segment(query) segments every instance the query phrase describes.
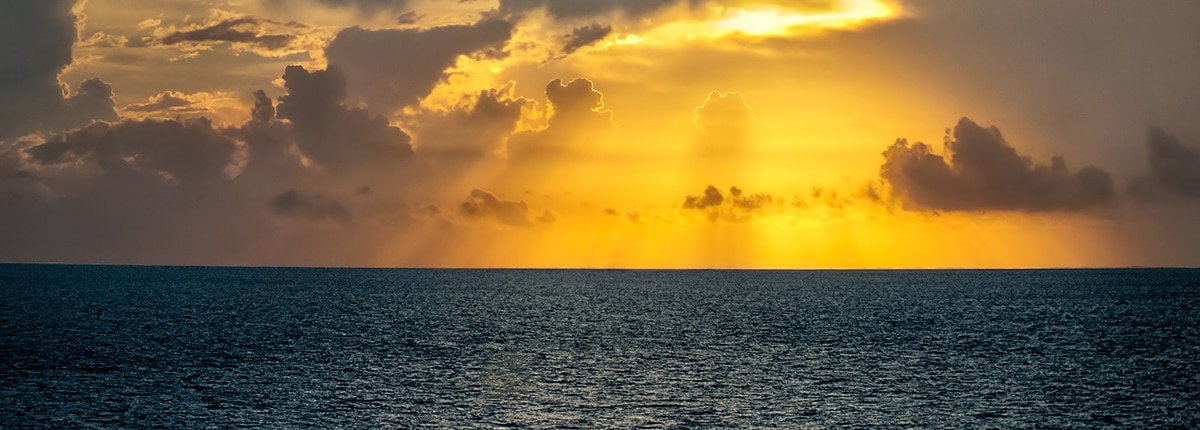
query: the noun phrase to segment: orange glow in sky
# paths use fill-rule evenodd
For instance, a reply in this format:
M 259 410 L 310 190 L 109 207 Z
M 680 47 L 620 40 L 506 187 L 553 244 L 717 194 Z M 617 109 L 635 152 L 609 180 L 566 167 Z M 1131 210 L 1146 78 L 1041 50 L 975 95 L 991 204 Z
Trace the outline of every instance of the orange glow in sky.
M 50 0 L 9 7 L 27 30 L 0 29 L 6 72 L 0 74 L 0 245 L 0 261 L 471 267 L 861 268 L 1200 265 L 1200 198 L 1196 86 L 1199 7 L 1189 3 L 1103 4 L 1081 15 L 1071 2 L 836 0 L 595 0 L 238 1 Z

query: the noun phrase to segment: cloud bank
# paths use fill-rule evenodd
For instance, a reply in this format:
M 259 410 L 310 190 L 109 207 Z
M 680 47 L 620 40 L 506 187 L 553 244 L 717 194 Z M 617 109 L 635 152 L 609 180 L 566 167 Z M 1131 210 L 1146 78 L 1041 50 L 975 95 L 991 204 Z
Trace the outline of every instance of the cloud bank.
M 1078 210 L 1109 203 L 1113 197 L 1113 181 L 1107 172 L 1091 165 L 1072 173 L 1062 157 L 1054 157 L 1048 165 L 1035 163 L 1030 157 L 1019 154 L 1003 137 L 996 127 L 983 127 L 966 118 L 962 118 L 945 141 L 945 156 L 937 155 L 928 144 L 920 142 L 911 144 L 905 139 L 899 139 L 884 152 L 885 161 L 880 170 L 881 177 L 890 187 L 895 196 L 908 207 L 952 211 L 1012 210 L 1029 212 Z

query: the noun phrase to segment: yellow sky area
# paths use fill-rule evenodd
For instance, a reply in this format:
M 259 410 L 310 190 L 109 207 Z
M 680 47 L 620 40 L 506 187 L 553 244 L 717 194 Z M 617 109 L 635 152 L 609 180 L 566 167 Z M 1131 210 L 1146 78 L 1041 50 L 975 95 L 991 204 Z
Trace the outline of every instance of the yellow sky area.
M 613 39 L 613 44 L 670 43 L 682 40 L 714 40 L 733 36 L 751 38 L 813 36 L 824 32 L 840 30 L 852 30 L 871 23 L 899 17 L 902 11 L 898 4 L 877 0 L 837 0 L 817 7 L 791 4 L 779 1 L 751 1 L 733 2 L 729 5 L 703 7 L 695 11 L 690 11 L 692 16 L 685 19 L 678 19 L 638 32 L 630 32 L 635 36 Z
M 861 268 L 964 268 L 979 267 L 1018 268 L 1120 266 L 1129 259 L 1105 232 L 1109 226 L 1102 220 L 1061 215 L 993 214 L 906 214 L 895 216 L 861 214 L 835 217 L 812 211 L 762 216 L 751 221 L 735 223 L 689 219 L 687 213 L 673 218 L 658 217 L 642 212 L 637 219 L 628 214 L 588 220 L 565 218 L 554 224 L 525 227 L 510 227 L 484 223 L 429 228 L 394 241 L 373 264 L 388 266 L 495 267 L 751 268 L 756 269 L 800 268 L 848 269 Z

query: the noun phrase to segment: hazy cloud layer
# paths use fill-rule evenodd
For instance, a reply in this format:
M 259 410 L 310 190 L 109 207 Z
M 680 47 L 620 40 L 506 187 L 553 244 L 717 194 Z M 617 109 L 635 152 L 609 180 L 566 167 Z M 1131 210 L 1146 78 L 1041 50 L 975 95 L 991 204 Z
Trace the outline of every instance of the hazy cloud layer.
M 349 220 L 350 216 L 349 212 L 345 207 L 335 200 L 320 194 L 306 194 L 293 190 L 289 190 L 273 197 L 269 201 L 269 208 L 273 214 L 284 217 L 302 218 L 314 221 L 326 221 L 345 222 Z
M 404 29 L 370 30 L 354 27 L 342 30 L 326 48 L 326 55 L 331 65 L 339 67 L 348 78 L 350 100 L 365 102 L 369 109 L 381 113 L 390 114 L 403 107 L 414 105 L 431 92 L 435 85 L 446 77 L 446 70 L 454 65 L 460 55 L 485 52 L 489 55 L 501 55 L 501 49 L 512 36 L 513 24 L 504 20 L 488 19 L 469 25 L 454 25 L 423 29 Z
M 1075 172 L 1069 170 L 1063 157 L 1054 157 L 1049 165 L 1038 164 L 1013 149 L 995 127 L 983 127 L 963 117 L 946 139 L 944 156 L 935 154 L 929 144 L 918 142 L 912 144 L 901 138 L 884 152 L 885 162 L 881 168 L 881 177 L 890 185 L 894 195 L 908 207 L 954 211 L 993 210 L 1044 211 L 1077 210 L 1106 203 L 1113 198 L 1113 184 L 1108 172 L 1089 166 Z
M 1155 200 L 1172 197 L 1200 198 L 1200 150 L 1195 146 L 1186 145 L 1176 137 L 1159 128 L 1153 127 L 1149 130 L 1145 146 L 1150 172 L 1148 176 L 1132 179 L 1129 190 L 1133 196 L 1142 200 Z

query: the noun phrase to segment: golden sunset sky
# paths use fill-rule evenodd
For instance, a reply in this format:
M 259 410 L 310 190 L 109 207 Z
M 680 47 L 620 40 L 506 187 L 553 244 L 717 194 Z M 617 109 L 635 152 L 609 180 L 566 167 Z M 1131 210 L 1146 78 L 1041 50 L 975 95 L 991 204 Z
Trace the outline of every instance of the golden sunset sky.
M 1200 266 L 1200 1 L 1059 0 L 1032 2 L 998 0 L 49 0 L 0 2 L 0 261 L 146 264 L 435 267 L 865 268 Z

